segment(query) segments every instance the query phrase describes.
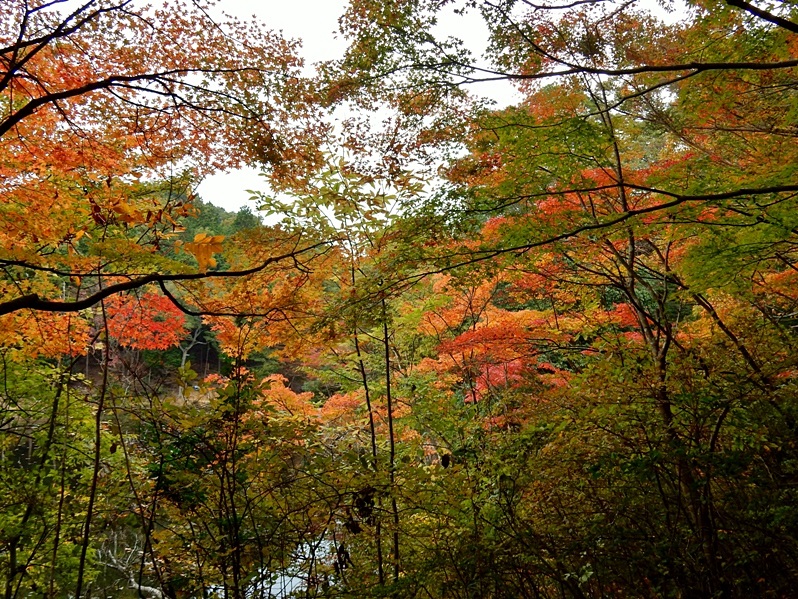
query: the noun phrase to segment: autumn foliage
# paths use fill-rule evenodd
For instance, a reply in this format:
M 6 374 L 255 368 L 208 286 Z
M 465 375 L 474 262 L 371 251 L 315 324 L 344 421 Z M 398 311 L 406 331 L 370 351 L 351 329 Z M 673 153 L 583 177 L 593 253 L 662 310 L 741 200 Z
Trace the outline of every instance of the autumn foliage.
M 295 45 L 251 22 L 213 21 L 212 4 L 179 1 L 152 7 L 108 0 L 69 3 L 13 2 L 0 15 L 0 260 L 0 586 L 5 599 L 29 597 L 261 597 L 486 598 L 791 597 L 797 565 L 798 275 L 795 101 L 798 19 L 790 4 L 701 1 L 678 7 L 681 19 L 662 19 L 638 2 L 387 2 L 351 0 L 338 24 L 351 47 L 341 60 L 321 65 L 313 81 L 300 79 Z M 272 189 L 252 192 L 270 226 L 246 209 L 234 215 L 192 197 L 197 176 L 239 163 L 261 165 Z M 449 19 L 479 19 L 489 39 L 483 59 L 439 24 Z M 518 95 L 506 105 L 489 105 L 468 92 L 471 83 L 513 82 Z
M 135 349 L 164 350 L 177 345 L 187 334 L 185 315 L 166 297 L 153 293 L 145 293 L 140 296 L 115 296 L 107 301 L 105 306 L 108 334 L 123 346 Z

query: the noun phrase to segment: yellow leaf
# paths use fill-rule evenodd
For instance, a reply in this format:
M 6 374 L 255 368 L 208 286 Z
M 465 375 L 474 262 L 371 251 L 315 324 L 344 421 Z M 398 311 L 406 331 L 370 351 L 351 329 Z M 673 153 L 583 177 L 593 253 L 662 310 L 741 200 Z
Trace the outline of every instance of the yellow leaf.
M 210 238 L 206 238 L 198 243 L 192 242 L 184 244 L 185 249 L 193 254 L 198 264 L 199 269 L 204 272 L 208 267 L 214 267 L 218 264 L 212 256 L 216 251 L 221 251 L 221 245 L 209 243 Z
M 204 233 L 198 233 L 195 237 L 193 241 L 195 242 L 193 243 L 199 243 L 204 241 L 208 236 Z

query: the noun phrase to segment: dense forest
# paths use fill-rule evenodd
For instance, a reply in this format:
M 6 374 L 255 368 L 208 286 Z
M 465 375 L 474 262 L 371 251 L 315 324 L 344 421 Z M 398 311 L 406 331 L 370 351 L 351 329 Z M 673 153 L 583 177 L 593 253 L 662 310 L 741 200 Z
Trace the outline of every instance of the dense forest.
M 5 0 L 0 5 L 0 587 L 2 598 L 261 599 L 299 597 L 458 599 L 795 597 L 798 587 L 798 4 L 792 0 L 660 0 L 348 0 L 338 25 L 349 50 L 308 74 L 298 45 L 254 20 L 236 20 L 204 0 Z M 251 191 L 253 206 L 232 214 L 195 195 L 198 182 L 213 172 L 247 165 L 263 170 L 263 187 Z M 515 86 L 517 102 L 500 108 L 475 91 L 493 85 Z M 481 23 L 488 41 L 484 53 L 455 25 Z

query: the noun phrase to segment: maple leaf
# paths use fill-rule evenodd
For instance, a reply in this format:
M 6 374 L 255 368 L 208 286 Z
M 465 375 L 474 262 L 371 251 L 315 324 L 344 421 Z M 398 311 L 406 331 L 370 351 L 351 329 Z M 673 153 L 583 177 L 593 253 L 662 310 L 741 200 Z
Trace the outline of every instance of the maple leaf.
M 213 21 L 203 2 L 175 0 L 155 4 L 84 0 L 69 3 L 7 0 L 0 11 L 0 59 L 3 75 L 0 79 L 0 238 L 0 263 L 10 283 L 19 275 L 15 269 L 33 268 L 31 275 L 44 281 L 55 272 L 76 277 L 110 274 L 97 271 L 97 262 L 114 265 L 114 274 L 168 272 L 173 265 L 167 255 L 170 245 L 161 243 L 179 226 L 178 217 L 185 216 L 197 179 L 215 170 L 265 158 L 279 162 L 284 141 L 305 126 L 287 125 L 288 111 L 274 111 L 276 105 L 300 106 L 299 98 L 278 97 L 265 91 L 283 87 L 285 77 L 300 75 L 293 45 L 256 22 L 224 17 L 220 22 Z M 42 302 L 46 311 L 58 310 L 57 302 L 79 311 L 55 286 L 48 293 L 10 294 L 1 302 L 7 313 Z M 201 273 L 213 268 L 222 239 L 195 239 L 186 250 L 196 257 Z M 256 122 L 271 134 L 258 136 L 257 144 L 241 131 Z M 283 90 L 287 95 L 302 94 L 298 83 Z M 314 137 L 312 125 L 307 125 L 306 140 Z
M 162 350 L 176 346 L 187 333 L 185 315 L 166 297 L 147 291 L 139 297 L 132 295 L 117 295 L 106 300 L 105 305 L 109 334 L 123 346 L 135 349 Z
M 198 267 L 201 272 L 205 272 L 209 268 L 214 268 L 218 264 L 212 254 L 221 252 L 222 248 L 223 235 L 210 236 L 204 233 L 200 233 L 195 236 L 193 241 L 184 244 L 183 247 L 194 256 L 198 263 Z

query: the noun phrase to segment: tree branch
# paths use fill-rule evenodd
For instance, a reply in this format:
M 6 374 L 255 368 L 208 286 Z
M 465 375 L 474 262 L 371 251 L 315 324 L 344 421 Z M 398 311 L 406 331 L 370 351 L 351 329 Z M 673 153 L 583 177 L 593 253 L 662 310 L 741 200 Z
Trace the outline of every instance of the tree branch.
M 785 19 L 768 11 L 757 7 L 743 0 L 726 0 L 727 5 L 742 9 L 752 15 L 767 21 L 785 29 L 793 33 L 798 33 L 798 23 Z
M 0 303 L 0 316 L 24 309 L 46 312 L 76 312 L 90 308 L 106 298 L 119 293 L 139 288 L 152 283 L 162 284 L 166 282 L 198 280 L 214 278 L 231 278 L 242 277 L 254 274 L 263 270 L 272 264 L 307 253 L 330 243 L 328 240 L 310 245 L 304 248 L 269 258 L 257 266 L 247 269 L 236 271 L 220 271 L 180 274 L 165 274 L 153 273 L 109 286 L 83 299 L 71 302 L 55 301 L 41 298 L 38 294 L 28 294 Z
M 96 91 L 110 89 L 114 87 L 128 87 L 132 83 L 145 81 L 158 82 L 168 81 L 169 76 L 182 76 L 194 74 L 222 74 L 246 71 L 258 72 L 260 69 L 250 68 L 243 68 L 239 69 L 177 69 L 160 72 L 131 75 L 114 75 L 73 88 L 58 92 L 48 93 L 32 99 L 21 108 L 4 119 L 0 124 L 0 138 L 24 119 L 29 117 L 42 107 L 48 104 L 77 97 Z M 164 95 L 163 92 L 141 88 L 137 88 L 140 93 L 151 93 L 155 95 Z M 196 110 L 204 110 L 204 107 L 192 106 Z M 176 93 L 172 92 L 166 95 L 177 97 Z
M 432 270 L 428 270 L 399 279 L 380 289 L 381 292 L 400 287 L 404 283 L 411 284 L 432 274 L 439 274 L 488 260 L 507 253 L 522 253 L 535 248 L 542 247 L 573 238 L 590 231 L 605 230 L 641 215 L 662 211 L 690 202 L 702 202 L 719 201 L 748 196 L 790 192 L 798 192 L 798 184 L 756 188 L 744 188 L 716 194 L 702 194 L 690 195 L 667 191 L 624 182 L 623 187 L 674 198 L 670 201 L 642 208 L 628 210 L 606 221 L 581 226 L 561 234 L 528 243 L 502 248 L 497 248 L 465 253 L 449 254 L 448 259 L 468 255 L 467 259 Z

